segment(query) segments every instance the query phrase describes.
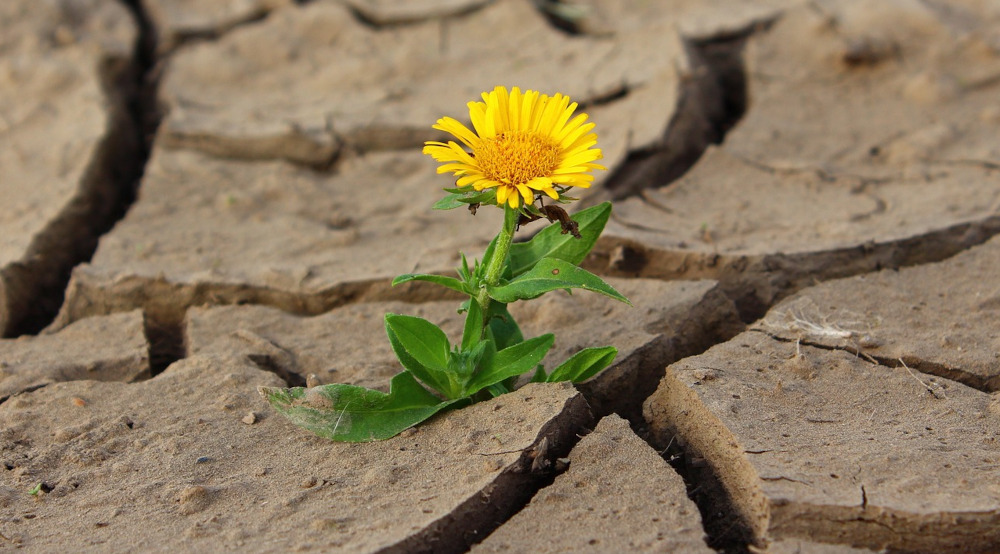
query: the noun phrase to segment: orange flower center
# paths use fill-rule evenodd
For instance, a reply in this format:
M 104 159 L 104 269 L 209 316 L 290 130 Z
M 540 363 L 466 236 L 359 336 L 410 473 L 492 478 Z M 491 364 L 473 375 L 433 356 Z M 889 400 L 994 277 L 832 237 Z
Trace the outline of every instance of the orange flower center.
M 482 141 L 473 153 L 479 167 L 487 178 L 508 185 L 525 184 L 538 177 L 549 177 L 558 166 L 560 159 L 560 150 L 558 144 L 548 138 L 533 133 L 517 131 L 509 131 L 495 135 L 495 139 Z

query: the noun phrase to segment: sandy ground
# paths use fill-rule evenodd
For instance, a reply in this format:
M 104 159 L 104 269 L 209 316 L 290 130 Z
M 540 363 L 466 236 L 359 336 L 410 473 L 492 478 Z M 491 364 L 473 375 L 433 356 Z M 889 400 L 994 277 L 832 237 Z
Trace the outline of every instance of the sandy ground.
M 202 0 L 7 0 L 0 7 L 0 380 L 0 550 L 55 551 L 590 552 L 993 552 L 1000 548 L 1000 238 L 1000 24 L 1000 6 L 990 1 L 598 0 Z M 568 94 L 592 115 L 608 169 L 573 209 L 612 199 L 613 217 L 585 267 L 604 276 L 633 301 L 633 309 L 598 295 L 553 293 L 510 309 L 528 335 L 556 333 L 551 365 L 583 347 L 612 344 L 621 351 L 612 367 L 580 386 L 538 384 L 434 419 L 391 440 L 361 444 L 331 443 L 295 427 L 273 412 L 256 387 L 342 382 L 383 389 L 398 369 L 381 326 L 384 312 L 417 314 L 460 336 L 456 299 L 424 285 L 389 286 L 395 274 L 453 271 L 460 251 L 478 256 L 500 225 L 499 210 L 432 212 L 446 182 L 419 149 L 439 116 L 463 118 L 465 103 L 498 84 Z

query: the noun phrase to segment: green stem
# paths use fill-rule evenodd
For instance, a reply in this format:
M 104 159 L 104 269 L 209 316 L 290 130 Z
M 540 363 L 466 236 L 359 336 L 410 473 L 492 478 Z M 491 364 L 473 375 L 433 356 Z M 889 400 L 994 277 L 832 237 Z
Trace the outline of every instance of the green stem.
M 494 286 L 498 284 L 502 274 L 519 217 L 519 211 L 504 204 L 504 223 L 497 240 L 495 248 L 486 270 L 485 281 L 478 292 L 476 299 L 484 313 L 484 318 L 488 318 L 490 299 L 487 293 L 486 285 Z M 488 321 L 484 321 L 484 333 L 488 325 Z

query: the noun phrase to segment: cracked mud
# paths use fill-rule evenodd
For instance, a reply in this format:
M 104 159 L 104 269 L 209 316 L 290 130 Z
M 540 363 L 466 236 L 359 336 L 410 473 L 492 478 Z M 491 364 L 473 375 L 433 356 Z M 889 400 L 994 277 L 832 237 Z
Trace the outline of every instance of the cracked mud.
M 0 312 L 0 549 L 114 551 L 138 550 L 365 551 L 991 552 L 1000 549 L 1000 282 L 1000 152 L 994 133 L 1000 120 L 1000 8 L 980 1 L 628 0 L 211 0 L 6 0 L 0 14 Z M 260 400 L 255 387 L 343 382 L 384 389 L 397 369 L 381 327 L 383 312 L 422 315 L 456 336 L 462 331 L 455 298 L 421 285 L 389 286 L 401 272 L 453 272 L 459 250 L 477 257 L 499 225 L 497 210 L 430 212 L 444 183 L 418 146 L 438 136 L 429 125 L 497 84 L 567 93 L 591 114 L 608 167 L 577 207 L 614 199 L 613 219 L 585 267 L 606 277 L 635 303 L 633 309 L 596 295 L 551 293 L 533 305 L 510 306 L 527 334 L 556 332 L 555 359 L 587 346 L 613 344 L 621 354 L 610 368 L 583 385 L 537 385 L 442 416 L 387 442 L 331 444 L 292 426 Z

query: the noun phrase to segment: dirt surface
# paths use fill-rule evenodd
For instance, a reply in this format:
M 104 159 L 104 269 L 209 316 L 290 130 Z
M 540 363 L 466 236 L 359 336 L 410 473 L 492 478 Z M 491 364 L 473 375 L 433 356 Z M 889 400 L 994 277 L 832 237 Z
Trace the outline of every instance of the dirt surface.
M 632 432 L 627 422 L 614 414 L 601 420 L 592 433 L 581 439 L 565 460 L 569 467 L 553 484 L 539 491 L 527 506 L 481 543 L 473 548 L 471 552 L 541 551 L 605 552 L 612 550 L 659 552 L 712 552 L 704 542 L 700 517 L 694 503 L 686 497 L 684 481 L 651 447 Z M 539 545 L 538 537 L 545 537 L 547 541 Z
M 677 359 L 704 349 L 709 344 L 736 334 L 742 327 L 731 301 L 720 293 L 715 282 L 669 282 L 641 279 L 608 281 L 639 307 L 633 308 L 598 295 L 551 294 L 535 302 L 511 305 L 511 312 L 527 337 L 553 331 L 558 341 L 542 362 L 549 369 L 557 366 L 581 348 L 614 345 L 620 352 L 610 368 L 580 386 L 594 411 L 601 414 L 615 411 L 639 418 L 636 400 L 649 396 L 662 374 L 662 359 Z M 184 339 L 188 355 L 203 353 L 223 353 L 236 356 L 252 351 L 286 380 L 302 386 L 310 375 L 315 383 L 346 383 L 384 390 L 399 367 L 388 341 L 374 340 L 384 335 L 384 313 L 402 313 L 424 317 L 444 329 L 454 343 L 460 340 L 464 316 L 457 313 L 455 300 L 408 304 L 401 302 L 376 302 L 347 305 L 318 316 L 302 317 L 265 306 L 232 306 L 188 309 Z M 618 325 L 593 328 L 586 315 L 595 312 Z
M 988 1 L 468 0 L 4 0 L 0 10 L 0 353 L 0 550 L 54 551 L 449 552 L 469 551 L 990 552 L 1000 550 L 1000 280 L 1000 142 L 1000 7 Z M 621 352 L 611 367 L 580 386 L 533 384 L 493 400 L 445 413 L 388 441 L 349 445 L 316 438 L 272 412 L 256 387 L 345 382 L 385 390 L 398 367 L 384 334 L 383 313 L 422 315 L 459 337 L 458 298 L 426 284 L 389 285 L 394 276 L 412 271 L 453 274 L 461 252 L 478 257 L 501 224 L 499 209 L 431 211 L 448 182 L 419 150 L 439 116 L 465 118 L 465 103 L 498 84 L 569 94 L 592 117 L 608 169 L 570 210 L 612 199 L 612 220 L 586 265 L 631 298 L 634 308 L 597 295 L 555 293 L 510 308 L 528 336 L 556 333 L 547 368 L 585 347 L 614 344 Z M 516 235 L 525 239 L 543 226 L 532 222 Z
M 92 255 L 98 237 L 120 214 L 118 209 L 141 162 L 134 123 L 127 112 L 136 67 L 131 52 L 138 33 L 125 6 L 102 0 L 81 0 L 72 2 L 6 2 L 0 9 L 0 165 L 3 175 L 0 186 L 4 207 L 0 216 L 0 332 L 5 336 L 38 329 L 59 305 L 69 269 Z
M 129 382 L 150 376 L 148 353 L 149 347 L 144 331 L 142 313 L 137 310 L 103 317 L 87 318 L 74 323 L 55 333 L 36 336 L 23 336 L 16 339 L 0 339 L 0 398 L 6 399 L 13 395 L 41 388 L 51 383 L 78 380 L 119 381 Z
M 712 278 L 721 280 L 747 318 L 762 315 L 765 307 L 789 290 L 823 279 L 940 259 L 986 239 L 998 230 L 1000 199 L 995 184 L 1000 154 L 992 132 L 1000 118 L 996 99 L 1000 84 L 1000 61 L 997 57 L 995 29 L 1000 15 L 994 10 L 952 3 L 947 6 L 913 1 L 887 2 L 874 8 L 861 1 L 808 3 L 788 9 L 764 32 L 751 33 L 743 42 L 746 114 L 721 145 L 710 149 L 683 178 L 657 190 L 648 190 L 619 204 L 604 241 L 606 262 L 593 265 L 616 273 L 671 278 Z
M 195 356 L 178 363 L 151 380 L 135 384 L 82 381 L 49 386 L 29 396 L 20 396 L 3 403 L 3 415 L 8 469 L 3 492 L 6 517 L 4 533 L 9 543 L 43 551 L 70 542 L 80 548 L 110 551 L 155 550 L 179 540 L 191 551 L 249 547 L 262 550 L 321 549 L 412 551 L 459 547 L 516 507 L 518 490 L 530 489 L 533 447 L 544 440 L 549 448 L 539 456 L 551 456 L 567 448 L 569 440 L 591 420 L 585 400 L 569 386 L 529 386 L 513 394 L 463 410 L 391 441 L 369 444 L 336 444 L 302 432 L 282 418 L 273 415 L 253 385 L 282 385 L 282 380 L 239 359 Z M 173 402 L 183 396 L 190 409 L 178 413 Z M 20 493 L 42 482 L 40 497 Z

